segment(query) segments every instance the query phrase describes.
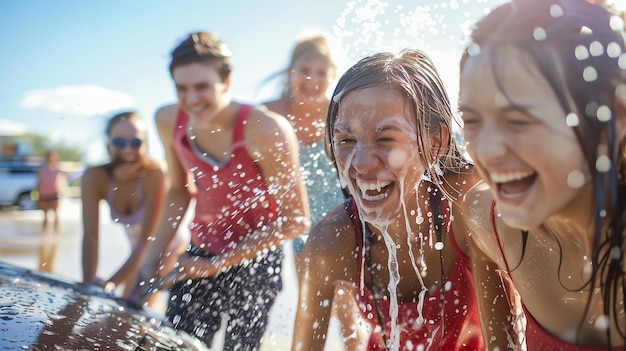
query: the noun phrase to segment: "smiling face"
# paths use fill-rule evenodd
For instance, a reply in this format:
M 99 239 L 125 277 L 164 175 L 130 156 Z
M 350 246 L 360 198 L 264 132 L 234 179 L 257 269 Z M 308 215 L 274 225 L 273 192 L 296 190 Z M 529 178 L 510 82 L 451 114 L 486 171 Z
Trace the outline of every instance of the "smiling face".
M 334 74 L 334 70 L 330 65 L 327 57 L 316 53 L 308 53 L 297 59 L 289 72 L 289 76 L 290 90 L 294 98 L 298 100 L 308 100 L 323 97 L 327 89 Z
M 146 139 L 146 132 L 144 127 L 142 121 L 126 119 L 123 119 L 116 122 L 111 128 L 109 134 L 108 150 L 112 161 L 115 163 L 123 162 L 124 163 L 134 163 L 139 161 L 145 157 L 147 152 Z M 140 144 L 137 140 L 141 140 Z
M 415 188 L 425 170 L 420 161 L 415 127 L 409 122 L 409 118 L 402 95 L 385 87 L 374 86 L 352 91 L 342 98 L 334 126 L 333 141 L 336 162 L 342 179 L 347 184 L 349 191 L 353 196 L 365 220 L 371 223 L 385 224 L 399 217 L 402 202 L 407 201 L 409 196 L 415 196 Z
M 176 87 L 179 105 L 190 117 L 195 119 L 199 122 L 208 122 L 212 120 L 214 116 L 229 104 L 230 100 L 227 94 L 230 80 L 227 78 L 224 82 L 221 78 L 215 65 L 204 63 L 194 62 L 187 64 L 178 66 L 173 70 L 172 75 Z
M 503 219 L 509 225 L 522 229 L 531 229 L 540 225 L 552 216 L 565 216 L 569 218 L 578 218 L 590 215 L 591 194 L 590 175 L 580 146 L 571 127 L 567 125 L 566 120 L 572 121 L 573 117 L 564 111 L 549 84 L 530 61 L 530 57 L 524 53 L 512 48 L 502 54 L 507 67 L 497 67 L 489 57 L 489 48 L 484 48 L 480 55 L 468 58 L 462 67 L 460 102 L 468 153 L 491 188 Z M 498 81 L 494 76 L 494 70 L 498 71 Z

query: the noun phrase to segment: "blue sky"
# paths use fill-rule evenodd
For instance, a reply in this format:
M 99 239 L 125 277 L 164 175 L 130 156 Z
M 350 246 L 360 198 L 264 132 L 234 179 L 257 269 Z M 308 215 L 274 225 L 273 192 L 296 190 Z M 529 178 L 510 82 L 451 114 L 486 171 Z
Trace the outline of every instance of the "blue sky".
M 0 42 L 3 48 L 0 58 L 0 134 L 28 131 L 48 135 L 52 141 L 81 146 L 85 151 L 85 161 L 91 163 L 105 160 L 104 122 L 114 113 L 129 109 L 139 111 L 150 127 L 150 154 L 162 158 L 162 151 L 153 124 L 154 111 L 161 105 L 176 102 L 175 93 L 167 69 L 169 53 L 189 32 L 203 30 L 215 33 L 232 49 L 234 62 L 232 97 L 238 101 L 261 102 L 273 96 L 272 85 L 261 85 L 265 79 L 285 66 L 295 39 L 312 32 L 322 32 L 330 35 L 337 50 L 341 72 L 364 54 L 385 50 L 395 51 L 408 46 L 423 49 L 434 59 L 453 100 L 457 95 L 458 60 L 471 24 L 490 8 L 504 0 L 260 0 L 149 0 L 92 0 L 2 0 L 0 4 Z

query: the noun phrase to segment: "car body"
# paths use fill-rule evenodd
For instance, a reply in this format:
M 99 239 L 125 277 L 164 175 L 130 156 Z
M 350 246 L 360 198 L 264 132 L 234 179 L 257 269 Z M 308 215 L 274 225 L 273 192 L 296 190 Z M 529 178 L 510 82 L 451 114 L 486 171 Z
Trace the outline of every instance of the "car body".
M 186 333 L 174 329 L 156 314 L 129 301 L 106 294 L 100 286 L 83 284 L 51 274 L 31 270 L 0 262 L 0 349 L 5 350 L 194 350 L 209 350 L 202 342 Z
M 0 206 L 16 206 L 23 210 L 32 210 L 37 208 L 37 204 L 31 195 L 37 186 L 37 170 L 40 165 L 18 162 L 0 162 Z

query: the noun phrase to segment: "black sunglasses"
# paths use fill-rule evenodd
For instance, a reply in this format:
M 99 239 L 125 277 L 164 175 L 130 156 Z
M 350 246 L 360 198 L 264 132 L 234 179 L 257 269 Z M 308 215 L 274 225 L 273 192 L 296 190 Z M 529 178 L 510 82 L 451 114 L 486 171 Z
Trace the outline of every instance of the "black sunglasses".
M 128 146 L 136 150 L 140 148 L 143 142 L 143 140 L 138 138 L 124 139 L 126 138 L 119 137 L 115 137 L 110 139 L 110 144 L 114 149 L 119 150 L 123 150 Z

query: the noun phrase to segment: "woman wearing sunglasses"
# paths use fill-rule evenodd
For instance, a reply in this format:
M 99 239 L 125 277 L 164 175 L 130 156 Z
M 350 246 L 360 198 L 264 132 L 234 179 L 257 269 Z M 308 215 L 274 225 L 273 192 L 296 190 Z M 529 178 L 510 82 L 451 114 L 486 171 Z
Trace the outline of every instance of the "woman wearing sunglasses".
M 108 291 L 120 285 L 124 285 L 123 296 L 127 296 L 140 263 L 146 252 L 150 238 L 154 231 L 164 202 L 166 190 L 166 176 L 159 162 L 147 156 L 146 136 L 146 125 L 138 114 L 131 112 L 125 112 L 113 116 L 106 125 L 107 147 L 111 159 L 108 163 L 90 168 L 84 174 L 81 186 L 81 193 L 83 208 L 83 250 L 82 257 L 83 281 L 87 283 L 94 282 L 104 286 Z M 109 206 L 111 218 L 124 226 L 130 242 L 131 252 L 130 256 L 112 276 L 105 280 L 96 277 L 98 270 L 99 226 L 99 200 L 106 200 Z M 173 252 L 184 251 L 186 243 L 180 235 L 178 240 L 173 240 L 170 248 Z

